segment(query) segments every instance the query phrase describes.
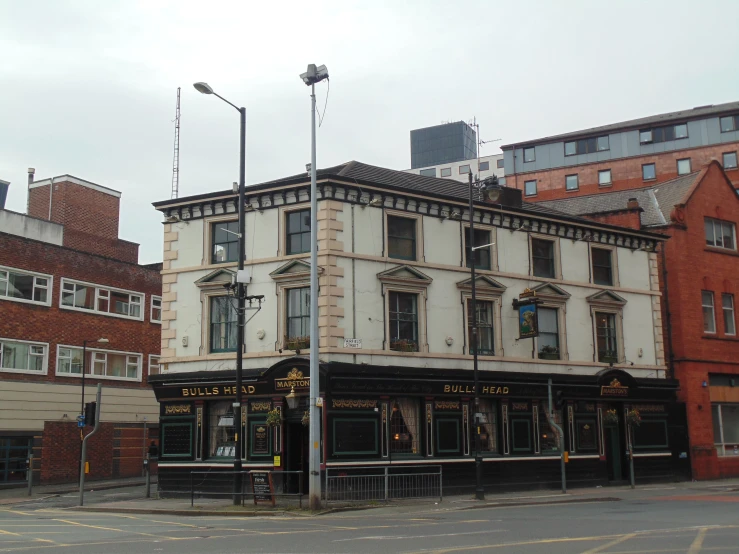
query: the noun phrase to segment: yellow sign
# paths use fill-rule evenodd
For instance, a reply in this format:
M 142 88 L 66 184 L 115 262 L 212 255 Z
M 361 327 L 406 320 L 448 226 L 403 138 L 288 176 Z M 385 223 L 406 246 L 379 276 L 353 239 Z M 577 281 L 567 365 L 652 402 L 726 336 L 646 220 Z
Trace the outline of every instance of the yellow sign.
M 174 415 L 191 414 L 191 405 L 165 405 L 165 415 Z
M 274 459 L 273 466 L 278 467 L 281 465 L 281 456 L 277 455 L 273 457 L 275 458 Z
M 223 396 L 230 395 L 235 395 L 237 390 L 235 386 L 202 386 L 204 387 L 184 388 L 181 389 L 183 397 Z M 256 390 L 253 385 L 242 385 L 242 394 L 254 394 Z
M 628 386 L 621 385 L 620 381 L 614 377 L 609 386 L 601 386 L 601 396 L 628 396 Z
M 289 390 L 293 388 L 298 389 L 310 388 L 310 377 L 304 377 L 303 372 L 293 367 L 284 379 L 275 379 L 275 386 L 276 390 L 280 390 L 285 389 Z

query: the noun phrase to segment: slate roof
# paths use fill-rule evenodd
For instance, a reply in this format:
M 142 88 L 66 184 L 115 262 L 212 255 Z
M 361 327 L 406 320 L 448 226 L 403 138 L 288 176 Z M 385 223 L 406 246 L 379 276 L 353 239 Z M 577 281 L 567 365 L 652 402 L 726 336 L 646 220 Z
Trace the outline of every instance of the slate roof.
M 574 197 L 559 200 L 545 201 L 538 203 L 549 209 L 553 209 L 574 216 L 613 212 L 627 209 L 628 200 L 635 197 L 643 211 L 640 216 L 643 227 L 656 227 L 668 225 L 670 221 L 670 215 L 675 205 L 683 203 L 687 195 L 694 185 L 701 171 L 697 171 L 674 179 L 644 188 L 610 192 L 603 192 L 593 195 Z
M 682 122 L 739 111 L 739 102 L 729 102 L 724 104 L 701 106 L 689 109 L 650 116 L 611 124 L 540 138 L 500 146 L 502 150 L 534 144 L 557 142 L 565 139 L 606 134 L 612 132 L 630 129 L 657 126 L 674 121 Z

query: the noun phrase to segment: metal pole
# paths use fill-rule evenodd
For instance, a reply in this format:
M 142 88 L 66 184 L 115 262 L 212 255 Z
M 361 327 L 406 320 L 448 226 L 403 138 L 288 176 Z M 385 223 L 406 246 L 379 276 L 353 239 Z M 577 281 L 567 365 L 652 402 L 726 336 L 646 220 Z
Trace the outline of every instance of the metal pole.
M 628 427 L 629 443 L 629 454 L 630 476 L 630 484 L 632 489 L 635 489 L 635 474 L 634 470 L 633 449 L 633 426 L 627 423 Z
M 484 500 L 483 472 L 480 446 L 481 416 L 480 409 L 478 363 L 478 339 L 476 295 L 476 256 L 474 234 L 473 180 L 471 171 L 468 175 L 469 185 L 469 236 L 471 279 L 471 310 L 472 331 L 470 339 L 470 348 L 473 354 L 474 398 L 475 452 L 475 462 L 476 482 L 475 495 L 477 500 Z
M 28 459 L 27 481 L 28 489 L 27 487 L 28 496 L 32 496 L 33 476 L 33 453 L 30 453 Z
M 237 311 L 237 337 L 236 378 L 236 398 L 233 406 L 235 455 L 234 460 L 234 489 L 233 504 L 238 506 L 241 502 L 242 476 L 241 443 L 243 439 L 240 435 L 241 426 L 243 355 L 245 328 L 245 293 L 243 283 L 237 281 L 238 306 Z M 246 112 L 245 107 L 239 108 L 240 116 L 240 167 L 238 207 L 239 217 L 239 243 L 238 270 L 244 270 L 245 244 L 245 198 Z
M 151 494 L 151 490 L 150 467 L 150 462 L 151 464 L 150 456 L 147 451 L 146 457 L 145 470 L 145 474 L 146 480 L 145 478 L 146 492 L 146 498 L 150 498 Z
M 566 492 L 566 477 L 565 454 L 565 443 L 563 430 L 554 420 L 554 414 L 552 400 L 552 379 L 548 378 L 548 394 L 549 410 L 548 417 L 550 425 L 553 426 L 559 435 L 560 448 L 561 484 L 561 490 L 564 495 Z
M 92 431 L 83 439 L 82 446 L 82 452 L 80 464 L 79 496 L 79 506 L 83 506 L 84 500 L 85 465 L 86 458 L 87 444 L 88 440 L 98 431 L 101 423 L 100 421 L 101 399 L 101 384 L 97 384 L 96 404 L 95 425 Z
M 316 120 L 315 115 L 316 107 L 315 84 L 311 84 L 311 174 L 310 197 L 311 204 L 310 213 L 311 252 L 310 261 L 310 389 L 309 407 L 310 413 L 309 444 L 309 506 L 311 510 L 318 510 L 321 506 L 320 453 L 320 429 L 319 412 L 316 402 L 319 392 L 319 339 L 318 314 L 317 227 L 317 214 L 316 157 Z
M 80 415 L 84 416 L 85 412 L 85 384 L 86 362 L 86 346 L 87 340 L 83 340 L 83 350 L 82 369 L 81 392 L 81 404 Z M 80 439 L 81 437 L 80 445 L 79 460 L 83 460 L 82 459 L 83 428 L 79 428 L 80 430 Z

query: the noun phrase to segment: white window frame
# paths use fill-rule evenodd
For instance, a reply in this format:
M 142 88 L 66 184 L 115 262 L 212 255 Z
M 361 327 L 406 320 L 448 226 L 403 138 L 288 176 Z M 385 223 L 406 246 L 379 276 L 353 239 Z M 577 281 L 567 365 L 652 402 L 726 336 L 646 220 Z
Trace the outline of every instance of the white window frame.
M 739 165 L 739 157 L 736 150 L 732 152 L 722 152 L 722 165 L 725 171 L 728 170 L 736 170 Z M 732 166 L 726 166 L 726 155 L 734 155 L 735 164 Z
M 609 169 L 598 170 L 598 187 L 607 187 L 612 186 L 613 182 L 612 177 L 612 171 L 609 167 Z M 604 175 L 606 172 L 608 175 L 608 182 L 601 182 L 601 175 Z
M 722 311 L 724 327 L 724 334 L 728 336 L 736 336 L 736 320 L 735 316 L 734 295 L 729 293 L 722 293 L 721 297 L 722 303 Z M 727 312 L 730 312 L 730 320 L 733 328 L 732 332 L 728 332 L 726 324 L 727 316 Z M 724 305 L 724 300 L 728 298 L 730 301 L 731 306 L 727 309 Z
M 716 315 L 715 299 L 715 295 L 713 291 L 701 290 L 701 296 L 702 316 L 706 309 L 710 308 L 712 315 L 712 330 L 705 330 L 705 316 L 704 319 L 704 334 L 716 334 L 717 330 Z M 711 304 L 709 305 L 705 303 L 704 298 L 704 294 L 709 294 L 711 298 Z
M 691 173 L 692 171 L 692 166 L 691 159 L 689 158 L 681 158 L 683 159 L 678 159 L 676 162 L 676 166 L 677 174 L 680 175 L 686 175 Z M 680 166 L 681 162 L 687 162 L 688 166 L 688 170 L 685 172 L 681 172 L 680 170 Z
M 159 355 L 150 354 L 148 357 L 148 369 L 147 376 L 152 375 L 152 367 L 158 368 L 156 374 L 161 374 L 161 364 L 160 362 L 161 356 Z
M 566 300 L 553 300 L 548 300 L 540 301 L 538 307 L 543 308 L 556 310 L 557 314 L 557 329 L 560 359 L 552 361 L 552 363 L 563 362 L 569 360 L 569 354 L 567 344 L 566 319 Z M 534 357 L 539 363 L 540 359 L 538 356 L 539 352 L 539 347 L 538 338 L 535 338 L 534 351 Z
M 47 274 L 14 268 L 7 266 L 0 266 L 0 300 L 38 305 L 47 306 L 51 306 L 53 290 L 53 276 Z M 32 296 L 35 296 L 35 291 L 37 287 L 47 289 L 47 298 L 45 302 L 36 301 L 32 299 L 30 300 L 6 296 L 10 272 L 17 274 L 29 276 L 34 276 L 34 282 Z M 37 277 L 47 279 L 47 287 L 37 285 Z M 3 277 L 3 273 L 7 273 L 6 277 Z
M 4 337 L 0 337 L 0 372 L 5 373 L 16 373 L 34 375 L 48 375 L 49 343 L 43 342 L 22 340 L 18 339 Z M 42 363 L 42 367 L 41 371 L 37 371 L 28 369 L 23 369 L 3 368 L 2 364 L 4 352 L 4 342 L 13 343 L 18 343 L 27 344 L 31 346 L 38 346 L 43 348 Z M 29 356 L 32 355 L 29 350 Z
M 565 190 L 566 192 L 570 192 L 579 191 L 579 174 L 567 174 L 569 175 L 565 175 Z M 568 185 L 568 180 L 571 176 L 575 178 L 575 185 L 577 185 L 573 188 L 569 188 Z
M 89 314 L 95 314 L 137 321 L 144 321 L 145 294 L 141 292 L 133 291 L 66 278 L 62 278 L 60 283 L 59 308 L 65 310 L 76 311 Z M 94 305 L 92 309 L 87 309 L 63 304 L 64 288 L 65 284 L 81 285 L 87 287 L 93 287 L 95 291 Z M 123 293 L 129 295 L 129 306 L 134 305 L 139 305 L 139 316 L 134 316 L 119 314 L 110 311 L 111 305 L 111 292 Z M 100 300 L 106 300 L 108 303 L 108 311 L 103 311 L 98 309 Z M 140 302 L 131 302 L 134 295 L 140 298 Z
M 724 438 L 723 411 L 723 406 L 736 406 L 736 404 L 729 402 L 716 402 L 711 404 L 712 417 L 713 415 L 713 408 L 714 406 L 718 407 L 718 424 L 720 435 L 719 437 L 714 436 L 714 447 L 715 445 L 718 457 L 736 457 L 732 448 L 731 453 L 727 453 L 727 446 L 732 447 L 737 446 L 737 443 L 725 442 Z
M 704 230 L 705 228 L 705 224 L 710 221 L 712 223 L 713 233 L 713 242 L 716 243 L 716 237 L 715 228 L 718 223 L 721 228 L 724 225 L 731 225 L 732 236 L 734 247 L 730 248 L 723 246 L 723 231 L 720 233 L 722 245 L 710 245 L 706 243 L 706 248 L 714 248 L 731 251 L 737 251 L 736 232 L 736 225 L 732 222 L 708 217 L 704 217 Z
M 142 382 L 142 372 L 143 354 L 141 353 L 93 348 L 86 348 L 89 357 L 88 361 L 82 360 L 82 366 L 81 370 L 87 369 L 86 378 L 132 382 Z M 95 364 L 103 364 L 104 372 L 107 371 L 107 354 L 119 355 L 126 356 L 126 370 L 131 364 L 131 358 L 136 358 L 137 378 L 121 376 L 95 375 L 93 372 Z M 56 352 L 56 360 L 55 374 L 62 377 L 81 378 L 83 373 L 69 373 L 59 371 L 59 363 L 61 359 L 60 353 L 61 349 L 77 350 L 82 351 L 82 347 L 78 345 L 70 345 L 58 344 Z
M 531 180 L 526 180 L 524 183 L 524 196 L 527 197 L 532 197 L 537 196 L 538 192 L 538 188 L 537 183 L 539 182 L 535 179 Z M 531 184 L 532 182 L 533 184 L 533 189 L 535 190 L 530 195 L 527 189 L 527 185 Z
M 151 295 L 150 314 L 150 322 L 158 324 L 161 324 L 162 322 L 161 316 L 163 312 L 162 307 L 162 296 Z M 159 304 L 158 308 L 160 312 L 160 319 L 155 319 L 154 316 L 155 302 L 158 302 Z

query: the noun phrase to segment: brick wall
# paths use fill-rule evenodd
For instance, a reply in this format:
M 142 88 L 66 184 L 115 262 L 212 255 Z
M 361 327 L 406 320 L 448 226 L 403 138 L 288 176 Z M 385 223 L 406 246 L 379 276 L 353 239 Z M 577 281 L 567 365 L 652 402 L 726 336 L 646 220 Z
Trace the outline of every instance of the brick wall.
M 620 226 L 639 230 L 641 227 L 640 213 L 644 210 L 641 208 L 635 208 L 637 209 L 626 210 L 615 212 L 601 214 L 585 215 L 586 218 L 602 223 L 607 224 Z
M 522 189 L 525 181 L 537 180 L 537 196 L 526 197 L 527 201 L 533 202 L 602 193 L 607 192 L 640 188 L 655 182 L 663 182 L 677 177 L 677 159 L 691 158 L 692 171 L 696 171 L 714 159 L 722 162 L 722 153 L 737 150 L 737 144 L 728 144 L 613 160 L 602 162 L 519 174 L 506 177 L 506 185 Z M 643 181 L 642 176 L 642 164 L 654 163 L 657 177 L 656 181 Z M 598 171 L 610 168 L 613 184 L 609 187 L 598 187 Z M 565 191 L 565 175 L 579 174 L 579 191 Z M 735 187 L 739 188 L 739 170 L 729 170 L 727 175 Z

